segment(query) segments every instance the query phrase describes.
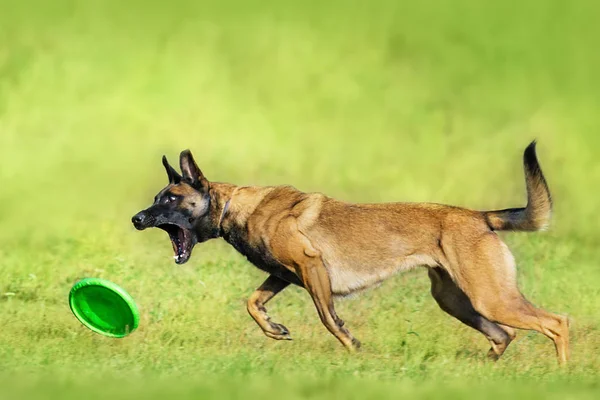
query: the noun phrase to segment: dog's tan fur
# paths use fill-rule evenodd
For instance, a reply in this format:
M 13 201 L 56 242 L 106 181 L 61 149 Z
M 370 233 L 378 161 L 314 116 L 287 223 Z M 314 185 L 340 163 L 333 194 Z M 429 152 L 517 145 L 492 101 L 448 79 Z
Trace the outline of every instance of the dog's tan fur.
M 432 295 L 444 311 L 483 333 L 491 343 L 490 358 L 498 359 L 515 336 L 514 328 L 540 331 L 554 341 L 560 363 L 566 363 L 568 356 L 568 322 L 566 318 L 535 307 L 524 298 L 517 287 L 514 257 L 494 230 L 538 230 L 546 226 L 550 217 L 551 201 L 549 192 L 535 155 L 535 144 L 531 144 L 525 152 L 525 168 L 529 204 L 525 208 L 483 212 L 443 205 L 418 203 L 352 204 L 336 200 L 319 193 L 303 193 L 290 186 L 264 187 L 241 187 L 219 183 L 209 183 L 213 221 L 219 224 L 220 235 L 257 266 L 271 275 L 248 300 L 248 311 L 267 336 L 277 339 L 290 339 L 287 328 L 270 320 L 264 307 L 267 302 L 291 283 L 304 287 L 311 295 L 323 324 L 347 349 L 356 350 L 360 344 L 350 333 L 335 312 L 333 300 L 335 296 L 343 296 L 374 286 L 397 273 L 419 266 L 428 268 Z

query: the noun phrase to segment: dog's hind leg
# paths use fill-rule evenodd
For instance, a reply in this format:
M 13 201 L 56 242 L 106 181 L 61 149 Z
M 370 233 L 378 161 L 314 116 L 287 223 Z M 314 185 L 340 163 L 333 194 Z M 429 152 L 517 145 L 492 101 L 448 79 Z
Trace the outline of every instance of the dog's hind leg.
M 518 329 L 535 330 L 545 335 L 555 343 L 559 363 L 563 364 L 567 362 L 569 354 L 569 330 L 567 317 L 551 313 L 536 307 L 526 300 L 517 287 L 515 266 L 513 257 L 507 247 L 498 237 L 495 233 L 487 233 L 481 237 L 473 247 L 474 251 L 469 256 L 461 255 L 461 280 L 460 285 L 472 302 L 475 309 L 489 320 Z
M 491 342 L 491 347 L 488 353 L 488 357 L 495 361 L 502 355 L 514 337 L 514 331 L 510 328 L 506 329 L 490 321 L 477 312 L 468 298 L 465 294 L 452 280 L 448 273 L 440 267 L 428 268 L 429 277 L 431 281 L 431 292 L 434 298 L 442 310 L 467 325 L 481 332 Z
M 512 327 L 498 323 L 495 323 L 499 326 L 508 334 L 511 340 L 511 341 L 515 339 L 517 335 L 516 329 L 515 329 Z
M 287 328 L 283 325 L 272 322 L 264 305 L 277 294 L 287 287 L 290 283 L 272 275 L 265 280 L 265 282 L 249 297 L 247 304 L 247 309 L 250 315 L 262 329 L 265 335 L 271 338 L 279 340 L 290 340 L 292 339 Z

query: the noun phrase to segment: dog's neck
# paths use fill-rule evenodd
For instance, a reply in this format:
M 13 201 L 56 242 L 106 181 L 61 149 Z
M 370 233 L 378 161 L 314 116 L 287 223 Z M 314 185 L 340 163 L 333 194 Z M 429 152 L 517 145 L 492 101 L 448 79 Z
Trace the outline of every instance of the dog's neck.
M 211 183 L 212 201 L 214 201 L 216 210 L 215 215 L 219 215 L 217 222 L 218 230 L 218 237 L 226 237 L 230 230 L 236 227 L 243 227 L 250 216 L 256 209 L 265 196 L 273 190 L 273 187 L 258 187 L 254 186 L 244 187 L 221 183 Z
M 230 203 L 231 200 L 230 199 L 226 201 L 222 210 L 220 216 L 217 226 L 219 231 L 218 235 L 219 237 L 222 236 L 222 222 L 224 217 L 228 210 Z
M 213 211 L 215 227 L 213 237 L 222 237 L 222 226 L 223 220 L 228 212 L 233 192 L 237 189 L 237 186 L 230 184 L 215 182 L 211 182 L 210 195 L 211 207 L 213 207 Z

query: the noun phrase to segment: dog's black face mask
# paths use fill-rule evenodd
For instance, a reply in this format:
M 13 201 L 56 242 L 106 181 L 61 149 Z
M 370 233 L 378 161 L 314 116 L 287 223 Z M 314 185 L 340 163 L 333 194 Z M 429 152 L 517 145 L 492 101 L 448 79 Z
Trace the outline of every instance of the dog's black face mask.
M 180 163 L 183 176 L 179 175 L 169 164 L 165 156 L 162 161 L 169 178 L 169 185 L 159 192 L 155 198 L 152 206 L 140 212 L 133 217 L 132 221 L 136 229 L 141 230 L 152 227 L 157 227 L 167 232 L 172 243 L 175 255 L 174 259 L 177 264 L 183 264 L 189 260 L 194 246 L 213 237 L 218 230 L 214 222 L 215 218 L 211 214 L 211 204 L 209 192 L 210 185 L 198 167 L 189 151 L 183 151 L 180 158 Z

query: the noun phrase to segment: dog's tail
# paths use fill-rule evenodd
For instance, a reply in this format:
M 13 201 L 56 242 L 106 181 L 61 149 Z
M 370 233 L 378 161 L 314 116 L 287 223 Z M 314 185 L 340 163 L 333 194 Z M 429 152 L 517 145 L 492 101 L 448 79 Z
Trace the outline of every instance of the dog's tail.
M 552 208 L 552 199 L 547 184 L 540 167 L 536 154 L 536 143 L 534 140 L 525 150 L 523 155 L 527 195 L 527 204 L 525 208 L 516 208 L 484 212 L 486 220 L 491 229 L 496 230 L 529 231 L 534 231 L 543 230 L 548 227 L 550 220 Z

